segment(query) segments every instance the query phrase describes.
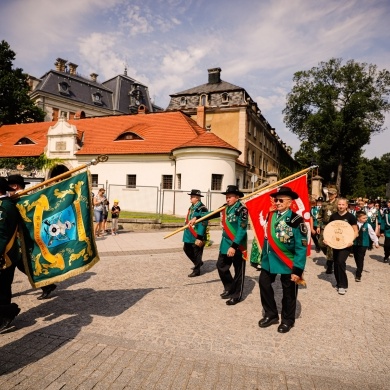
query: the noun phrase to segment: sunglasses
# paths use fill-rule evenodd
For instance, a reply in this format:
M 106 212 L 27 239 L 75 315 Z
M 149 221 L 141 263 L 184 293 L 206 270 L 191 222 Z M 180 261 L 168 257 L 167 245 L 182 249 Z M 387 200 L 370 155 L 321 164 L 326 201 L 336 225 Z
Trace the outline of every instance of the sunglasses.
M 289 200 L 288 199 L 276 198 L 274 199 L 274 203 L 279 203 L 277 202 L 281 203 L 284 203 L 285 200 Z

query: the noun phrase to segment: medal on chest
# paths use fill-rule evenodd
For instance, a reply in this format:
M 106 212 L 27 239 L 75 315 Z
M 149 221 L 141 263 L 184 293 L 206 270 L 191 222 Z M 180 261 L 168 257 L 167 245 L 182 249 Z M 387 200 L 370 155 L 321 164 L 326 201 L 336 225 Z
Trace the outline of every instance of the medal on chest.
M 284 243 L 288 243 L 293 235 L 292 228 L 286 224 L 287 223 L 284 220 L 278 221 L 275 226 L 275 230 L 276 236 L 279 240 L 280 242 Z

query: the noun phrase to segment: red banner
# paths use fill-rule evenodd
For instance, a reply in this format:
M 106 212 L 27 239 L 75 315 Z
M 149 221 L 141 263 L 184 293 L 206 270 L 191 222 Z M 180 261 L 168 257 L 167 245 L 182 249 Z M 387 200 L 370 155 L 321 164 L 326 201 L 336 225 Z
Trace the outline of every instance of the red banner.
M 276 193 L 278 186 L 273 189 L 269 190 L 262 194 L 245 202 L 259 247 L 260 247 L 264 240 L 265 231 L 264 230 L 267 214 L 272 210 L 276 209 L 273 199 L 270 195 Z M 292 201 L 291 209 L 303 218 L 308 228 L 308 243 L 310 243 L 310 206 L 307 183 L 307 175 L 304 175 L 283 184 L 283 186 L 288 186 L 299 195 L 298 199 Z M 308 256 L 310 253 L 310 245 L 308 245 Z

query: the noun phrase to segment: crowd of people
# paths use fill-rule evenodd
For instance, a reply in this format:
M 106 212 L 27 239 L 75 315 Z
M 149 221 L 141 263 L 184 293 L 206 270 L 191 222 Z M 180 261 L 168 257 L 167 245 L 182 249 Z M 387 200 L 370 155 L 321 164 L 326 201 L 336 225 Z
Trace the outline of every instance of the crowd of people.
M 321 197 L 317 198 L 311 209 L 312 225 L 309 233 L 303 217 L 292 210 L 293 201 L 299 197 L 289 186 L 280 186 L 271 195 L 271 206 L 263 223 L 264 235 L 263 242 L 259 242 L 261 262 L 259 279 L 260 299 L 263 310 L 263 316 L 258 323 L 260 328 L 265 328 L 278 323 L 278 333 L 288 333 L 295 324 L 298 289 L 298 285 L 304 284 L 304 273 L 310 234 L 317 252 L 322 251 L 326 258 L 326 274 L 334 274 L 339 295 L 345 295 L 348 288 L 348 279 L 346 273 L 346 261 L 349 256 L 354 256 L 356 267 L 355 282 L 361 281 L 366 251 L 374 246 L 378 247 L 378 236 L 384 236 L 384 262 L 389 262 L 390 248 L 390 201 L 385 205 L 375 201 L 359 199 L 352 201 L 339 197 L 336 189 L 329 189 L 327 202 Z M 222 234 L 216 266 L 222 285 L 221 297 L 229 307 L 241 303 L 244 288 L 247 251 L 248 210 L 241 198 L 245 197 L 236 185 L 229 185 L 224 193 L 227 202 L 220 208 L 214 211 L 209 211 L 201 200 L 203 196 L 200 190 L 192 189 L 189 194 L 190 202 L 183 234 L 183 250 L 193 265 L 189 277 L 197 277 L 201 275 L 203 250 L 207 239 L 208 220 L 221 217 Z M 25 272 L 22 264 L 17 234 L 20 215 L 10 195 L 24 188 L 25 183 L 21 177 L 9 179 L 0 178 L 0 332 L 7 329 L 20 310 L 17 304 L 11 303 L 13 278 L 16 267 Z M 111 234 L 116 236 L 118 229 L 118 220 L 120 213 L 119 201 L 115 198 L 111 210 L 103 187 L 92 198 L 93 211 L 95 220 L 94 233 L 97 238 L 107 230 L 107 217 L 110 209 L 111 213 Z M 341 221 L 351 226 L 351 236 L 343 247 L 334 247 L 325 237 L 326 226 L 335 221 Z M 282 288 L 282 309 L 279 317 L 273 286 L 278 274 Z M 37 299 L 47 299 L 56 286 L 50 285 L 42 289 L 42 293 Z

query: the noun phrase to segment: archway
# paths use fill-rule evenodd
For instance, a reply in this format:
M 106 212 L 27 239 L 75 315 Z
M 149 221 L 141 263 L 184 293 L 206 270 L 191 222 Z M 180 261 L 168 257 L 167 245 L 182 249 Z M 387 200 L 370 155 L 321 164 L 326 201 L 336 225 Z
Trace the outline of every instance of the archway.
M 50 174 L 50 178 L 52 178 L 69 171 L 69 169 L 65 166 L 61 164 L 55 166 L 51 172 Z

